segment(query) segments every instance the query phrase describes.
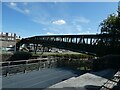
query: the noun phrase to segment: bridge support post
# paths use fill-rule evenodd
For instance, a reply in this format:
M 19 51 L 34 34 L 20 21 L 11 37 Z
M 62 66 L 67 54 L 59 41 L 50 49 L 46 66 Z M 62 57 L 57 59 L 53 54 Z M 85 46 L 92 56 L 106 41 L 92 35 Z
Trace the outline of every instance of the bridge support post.
M 90 38 L 90 45 L 92 45 L 92 38 Z
M 77 36 L 76 39 L 76 45 L 78 41 L 77 40 Z
M 38 44 L 34 44 L 34 51 L 36 55 Z
M 72 36 L 71 39 L 70 43 L 72 43 Z
M 87 37 L 86 43 L 88 44 L 88 39 Z

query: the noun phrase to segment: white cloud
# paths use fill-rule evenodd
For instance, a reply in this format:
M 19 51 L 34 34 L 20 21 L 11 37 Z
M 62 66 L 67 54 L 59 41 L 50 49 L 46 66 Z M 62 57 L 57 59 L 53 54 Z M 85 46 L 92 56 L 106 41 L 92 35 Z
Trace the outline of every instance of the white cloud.
M 18 5 L 17 4 L 13 2 L 11 2 L 10 5 L 14 7 Z
M 79 21 L 83 23 L 89 23 L 91 21 L 83 17 L 82 17 L 78 19 L 81 19 Z
M 28 3 L 26 2 L 24 2 L 23 5 L 28 5 Z
M 52 23 L 57 25 L 61 25 L 66 24 L 66 21 L 61 19 L 62 20 L 53 21 Z
M 78 25 L 76 25 L 76 30 L 78 31 L 82 31 L 82 26 Z
M 56 35 L 54 33 L 48 32 L 45 34 L 50 35 Z
M 77 17 L 73 16 L 73 17 L 69 19 L 68 18 L 66 23 L 65 19 L 67 18 L 57 19 L 55 17 L 51 17 L 51 14 L 45 10 L 44 9 L 43 7 L 37 6 L 38 7 L 34 6 L 31 7 L 27 4 L 29 3 L 21 3 L 20 5 L 17 3 L 11 3 L 10 2 L 9 7 L 15 10 L 28 16 L 29 16 L 29 17 L 32 21 L 36 23 L 44 25 L 43 26 L 43 31 L 48 35 L 52 35 L 59 34 L 57 35 L 61 34 L 65 35 L 76 34 L 81 34 L 79 33 L 83 32 L 83 28 L 81 23 L 86 24 L 87 22 L 87 25 L 90 21 L 90 20 L 84 17 Z M 86 32 L 84 33 L 88 33 L 90 32 Z M 87 30 L 90 31 L 90 29 Z
M 97 33 L 92 33 L 89 31 L 85 31 L 87 32 L 75 33 L 56 33 L 48 32 L 44 35 L 87 35 L 91 34 L 95 34 Z
M 53 18 L 50 18 L 50 14 L 45 10 L 43 10 L 45 9 L 39 6 L 40 7 L 35 7 L 35 6 L 31 8 L 34 8 L 30 10 L 32 11 L 29 11 L 33 13 L 30 13 L 31 17 L 31 20 L 36 23 L 46 25 L 50 25 L 51 23 L 51 19 Z M 38 13 L 38 11 L 39 11 L 39 12 Z
M 11 1 L 24 2 L 119 2 L 119 0 L 12 0 Z M 4 2 L 9 2 L 10 0 L 4 0 Z
M 91 29 L 93 28 L 88 28 L 89 31 L 93 30 Z
M 74 17 L 75 19 L 71 22 L 74 24 L 75 24 L 78 23 L 76 24 L 81 23 L 89 23 L 90 21 L 90 20 L 84 17 Z
M 50 35 L 77 35 L 79 33 L 54 33 L 48 32 L 45 34 Z
M 25 9 L 24 11 L 27 15 L 28 13 L 29 15 L 30 11 L 29 9 Z
M 82 27 L 83 26 L 79 25 L 65 24 L 67 25 L 59 26 L 53 25 L 49 25 L 49 26 L 44 28 L 44 29 L 47 33 L 45 34 L 49 35 L 53 35 L 56 34 L 57 35 L 61 34 L 64 35 L 77 34 L 81 32 L 82 31 Z
M 40 15 L 39 17 L 35 16 L 37 17 L 32 17 L 32 21 L 36 23 L 45 25 L 49 25 L 50 23 L 44 16 L 43 19 Z
M 27 8 L 21 7 L 23 6 L 19 7 L 21 6 L 16 4 L 18 3 L 10 2 L 7 6 L 12 9 L 16 10 L 18 12 L 25 14 L 29 14 L 30 12 L 31 11 Z

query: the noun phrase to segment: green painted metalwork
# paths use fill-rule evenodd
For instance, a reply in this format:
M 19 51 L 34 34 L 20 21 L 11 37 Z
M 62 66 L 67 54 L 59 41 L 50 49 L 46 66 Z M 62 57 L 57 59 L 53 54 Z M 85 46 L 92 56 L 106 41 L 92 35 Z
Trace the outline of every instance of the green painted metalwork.
M 42 45 L 47 47 L 49 46 L 58 48 L 65 49 L 73 51 L 78 52 L 89 54 L 100 56 L 106 55 L 109 54 L 120 54 L 120 35 L 104 34 L 98 34 L 94 35 L 57 35 L 41 36 L 37 36 L 25 38 L 23 39 L 19 42 L 18 42 L 16 46 L 17 50 L 19 50 L 20 46 L 23 44 L 42 44 Z

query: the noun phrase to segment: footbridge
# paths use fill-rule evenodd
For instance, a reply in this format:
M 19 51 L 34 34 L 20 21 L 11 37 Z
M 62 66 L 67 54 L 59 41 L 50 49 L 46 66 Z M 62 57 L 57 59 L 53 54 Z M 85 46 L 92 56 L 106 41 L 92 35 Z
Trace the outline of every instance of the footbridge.
M 30 44 L 34 44 L 35 50 L 36 52 L 38 44 L 40 44 L 46 47 L 54 47 L 62 49 L 70 50 L 72 51 L 84 53 L 89 54 L 100 56 L 108 54 L 120 54 L 120 35 L 116 35 L 104 34 L 96 34 L 92 35 L 53 35 L 39 36 L 35 36 L 22 39 L 21 41 L 16 44 L 16 49 L 19 50 L 21 45 L 25 44 L 29 45 Z

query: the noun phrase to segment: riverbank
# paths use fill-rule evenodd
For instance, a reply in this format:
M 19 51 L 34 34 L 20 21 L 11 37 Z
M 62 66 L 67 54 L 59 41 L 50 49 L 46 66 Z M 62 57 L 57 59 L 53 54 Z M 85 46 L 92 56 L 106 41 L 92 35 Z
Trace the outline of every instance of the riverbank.
M 27 59 L 25 60 L 30 59 L 34 59 L 48 57 L 52 56 L 53 57 L 61 57 L 72 58 L 76 58 L 74 59 L 79 58 L 94 58 L 94 56 L 84 54 L 75 52 L 65 52 L 59 53 L 55 52 L 57 53 L 47 52 L 41 53 L 43 52 L 37 52 L 36 54 L 33 52 L 29 53 L 31 52 L 16 52 L 14 53 L 4 53 L 0 54 L 1 58 L 2 56 L 2 61 L 14 61 L 23 60 Z

